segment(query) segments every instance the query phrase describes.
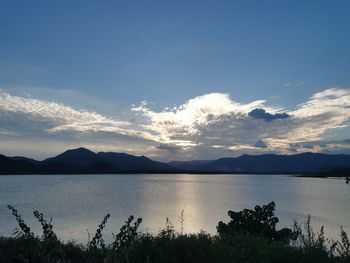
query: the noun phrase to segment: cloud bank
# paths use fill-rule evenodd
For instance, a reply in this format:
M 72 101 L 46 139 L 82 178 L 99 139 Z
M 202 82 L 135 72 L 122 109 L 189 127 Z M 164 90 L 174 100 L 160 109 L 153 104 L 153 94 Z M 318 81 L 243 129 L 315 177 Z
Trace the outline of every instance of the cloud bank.
M 138 106 L 131 107 L 131 113 L 135 115 L 133 121 L 122 120 L 116 117 L 106 116 L 92 111 L 78 110 L 66 105 L 54 102 L 11 95 L 0 90 L 0 146 L 10 152 L 11 148 L 10 142 L 22 140 L 29 150 L 31 141 L 35 142 L 37 148 L 37 142 L 47 143 L 53 141 L 69 145 L 73 143 L 91 147 L 96 150 L 111 150 L 124 151 L 136 154 L 144 154 L 159 159 L 204 159 L 238 155 L 244 153 L 264 153 L 269 152 L 286 154 L 306 151 L 323 152 L 350 152 L 350 145 L 347 138 L 327 140 L 325 135 L 340 130 L 348 129 L 350 116 L 350 89 L 331 88 L 316 93 L 303 103 L 290 110 L 269 106 L 265 100 L 257 100 L 247 103 L 241 103 L 234 100 L 228 94 L 220 93 L 212 93 L 190 99 L 181 105 L 159 111 L 152 110 L 147 102 L 143 102 Z
M 146 102 L 142 103 L 139 107 L 134 107 L 133 110 L 144 116 L 149 122 L 142 127 L 147 130 L 155 132 L 163 142 L 180 146 L 185 150 L 195 152 L 196 148 L 207 151 L 216 151 L 221 150 L 221 154 L 225 151 L 238 154 L 247 152 L 254 153 L 260 153 L 268 151 L 285 154 L 293 152 L 312 151 L 326 151 L 324 147 L 320 147 L 319 141 L 323 140 L 322 136 L 327 132 L 348 127 L 350 116 L 350 89 L 331 88 L 317 93 L 303 103 L 290 110 L 268 106 L 264 100 L 258 100 L 245 104 L 240 103 L 231 99 L 228 94 L 213 93 L 191 99 L 178 107 L 157 112 L 149 108 Z M 298 143 L 304 146 L 295 148 L 289 145 Z M 329 143 L 326 148 L 330 149 L 333 145 Z M 344 149 L 349 150 L 348 146 L 343 144 Z

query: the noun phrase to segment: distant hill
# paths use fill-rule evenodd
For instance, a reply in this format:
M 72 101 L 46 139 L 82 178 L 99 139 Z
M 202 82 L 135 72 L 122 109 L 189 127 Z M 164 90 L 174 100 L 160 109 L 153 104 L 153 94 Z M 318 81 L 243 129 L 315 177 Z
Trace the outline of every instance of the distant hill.
M 348 174 L 350 163 L 350 155 L 334 155 L 315 153 L 305 153 L 293 155 L 277 155 L 273 154 L 257 155 L 244 155 L 234 158 L 223 158 L 216 160 L 178 161 L 174 161 L 167 164 L 165 163 L 154 161 L 144 156 L 136 156 L 124 153 L 104 152 L 95 153 L 85 148 L 79 148 L 66 151 L 54 157 L 49 158 L 42 161 L 38 161 L 24 157 L 7 157 L 0 154 L 0 174 L 79 174 L 90 173 L 94 174 L 111 173 L 266 173 L 294 173 L 310 175 L 321 176 L 332 174 Z
M 346 166 L 350 166 L 350 155 L 345 155 L 341 154 L 337 155 L 333 155 L 317 153 L 300 153 L 302 154 L 288 155 L 277 155 L 273 154 L 257 155 L 244 155 L 234 158 L 223 158 L 206 163 L 197 165 L 191 168 L 193 169 L 191 170 L 213 172 L 234 172 L 279 173 L 301 173 L 315 171 L 331 167 Z
M 178 169 L 167 164 L 155 161 L 143 156 L 135 156 L 124 153 L 108 153 L 102 152 L 96 153 L 84 148 L 79 148 L 77 149 L 68 150 L 61 154 L 41 161 L 34 160 L 23 157 L 7 157 L 0 154 L 0 174 L 75 174 L 92 173 L 96 174 L 109 173 L 144 173 L 167 172 L 176 172 Z
M 124 153 L 104 152 L 99 152 L 97 155 L 104 160 L 111 164 L 113 168 L 120 171 L 124 170 L 135 171 L 160 171 L 177 170 L 176 168 L 170 165 L 152 160 L 144 156 L 135 156 L 128 154 Z
M 7 157 L 3 155 L 0 155 L 0 174 L 28 174 L 37 173 L 39 170 L 36 164 L 29 159 L 23 158 L 14 159 Z
M 350 165 L 348 166 L 346 166 L 342 167 L 342 166 L 335 168 L 322 169 L 318 171 L 311 171 L 313 172 L 303 174 L 303 176 L 312 177 L 350 177 Z
M 46 159 L 42 162 L 46 164 L 53 163 L 70 163 L 74 165 L 81 166 L 87 166 L 94 163 L 99 162 L 103 161 L 102 160 L 97 154 L 85 148 L 80 148 L 68 150 L 63 153 L 51 158 Z
M 12 157 L 8 157 L 12 160 L 19 161 L 17 160 L 23 161 L 27 161 L 35 164 L 39 163 L 39 161 L 32 159 L 20 156 L 16 156 Z

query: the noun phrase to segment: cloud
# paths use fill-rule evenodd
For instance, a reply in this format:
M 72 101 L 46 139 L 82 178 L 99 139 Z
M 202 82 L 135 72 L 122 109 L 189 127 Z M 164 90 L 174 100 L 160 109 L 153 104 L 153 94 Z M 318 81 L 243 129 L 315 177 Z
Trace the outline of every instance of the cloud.
M 130 123 L 89 111 L 77 110 L 65 105 L 48 101 L 29 98 L 25 98 L 11 95 L 0 90 L 0 110 L 2 114 L 1 118 L 6 118 L 5 124 L 7 123 L 16 122 L 18 124 L 26 119 L 32 122 L 42 122 L 42 126 L 38 129 L 43 129 L 49 133 L 56 133 L 64 131 L 87 132 L 101 131 L 119 133 L 124 135 L 137 136 L 143 136 L 147 137 L 147 135 L 141 132 L 126 128 Z M 25 126 L 30 129 L 30 124 Z
M 295 148 L 291 147 L 287 149 L 288 151 L 288 152 L 292 153 L 296 153 L 299 151 Z
M 298 82 L 289 82 L 284 84 L 285 87 L 290 87 L 291 86 L 298 87 L 304 85 L 305 81 L 300 81 Z
M 258 140 L 254 145 L 254 147 L 261 148 L 266 148 L 269 146 L 262 140 Z
M 174 154 L 175 153 L 180 149 L 182 148 L 180 147 L 175 145 L 167 144 L 160 143 L 157 147 L 157 148 L 161 150 L 165 150 L 169 152 Z
M 141 114 L 148 119 L 149 123 L 143 126 L 146 129 L 157 132 L 162 140 L 166 142 L 174 142 L 175 138 L 197 134 L 200 128 L 215 122 L 218 117 L 234 114 L 241 115 L 245 115 L 253 109 L 260 106 L 264 106 L 265 100 L 259 100 L 246 104 L 242 104 L 231 100 L 228 94 L 216 93 L 211 93 L 205 95 L 196 97 L 177 107 L 169 108 L 159 112 L 152 111 L 148 106 L 147 102 L 143 102 L 140 106 L 131 108 L 133 111 Z
M 304 103 L 291 110 L 268 106 L 264 100 L 259 100 L 244 104 L 232 100 L 228 94 L 214 93 L 196 97 L 177 107 L 157 112 L 151 109 L 146 102 L 137 107 L 133 107 L 134 111 L 144 116 L 146 121 L 143 127 L 148 130 L 156 133 L 161 141 L 170 145 L 187 145 L 188 150 L 203 156 L 202 152 L 195 150 L 200 149 L 205 152 L 214 151 L 221 151 L 221 155 L 228 151 L 238 153 L 260 153 L 266 149 L 267 144 L 269 151 L 280 153 L 287 153 L 293 151 L 321 151 L 321 145 L 313 146 L 313 142 L 319 142 L 324 140 L 322 136 L 327 132 L 347 127 L 350 116 L 350 90 L 346 89 L 332 88 L 317 93 Z M 292 147 L 291 144 L 300 144 L 300 147 Z
M 193 98 L 175 107 L 168 107 L 163 110 L 155 111 L 147 102 L 143 102 L 138 106 L 133 106 L 130 113 L 135 115 L 127 118 L 135 121 L 127 121 L 114 117 L 87 110 L 79 110 L 66 105 L 45 100 L 16 96 L 0 91 L 0 121 L 1 125 L 0 134 L 0 146 L 10 150 L 11 142 L 26 141 L 27 149 L 32 141 L 33 147 L 37 147 L 39 141 L 45 142 L 54 141 L 56 145 L 73 145 L 90 147 L 95 150 L 125 151 L 135 154 L 143 154 L 159 159 L 206 159 L 237 155 L 245 153 L 257 154 L 269 152 L 280 153 L 288 153 L 308 151 L 318 152 L 333 151 L 337 152 L 350 151 L 350 145 L 348 140 L 326 140 L 325 135 L 331 133 L 336 129 L 349 129 L 350 111 L 350 89 L 332 88 L 318 92 L 301 104 L 290 110 L 269 106 L 265 100 L 257 100 L 246 103 L 241 103 L 234 100 L 227 94 L 221 93 L 211 93 Z
M 304 145 L 303 143 L 303 148 L 309 149 L 313 149 L 314 147 L 314 145 L 310 143 L 305 143 Z
M 290 146 L 289 150 L 295 152 L 303 152 L 307 151 L 320 152 L 325 152 L 330 153 L 328 152 L 339 153 L 349 153 L 350 151 L 350 139 L 345 139 L 343 140 L 323 140 L 308 142 L 299 143 L 295 143 L 288 145 Z
M 115 150 L 134 152 L 142 147 L 146 147 L 155 142 L 155 138 L 150 133 L 138 128 L 135 124 L 99 114 L 95 112 L 83 110 L 77 110 L 69 106 L 58 103 L 26 97 L 13 96 L 3 91 L 0 91 L 0 113 L 1 133 L 2 139 L 0 147 L 9 149 L 8 152 L 11 152 L 7 142 L 26 140 L 27 145 L 32 144 L 34 149 L 38 145 L 37 141 L 43 141 L 47 146 L 49 140 L 54 141 L 57 145 L 60 143 L 64 145 L 74 145 L 78 146 L 85 145 L 92 145 L 94 149 L 103 149 L 113 146 Z M 48 148 L 47 151 L 54 151 L 56 150 Z
M 267 112 L 263 109 L 258 108 L 249 112 L 248 115 L 252 117 L 257 119 L 261 119 L 267 121 L 272 121 L 278 119 L 285 119 L 289 117 L 291 117 L 286 113 L 278 113 L 272 114 Z

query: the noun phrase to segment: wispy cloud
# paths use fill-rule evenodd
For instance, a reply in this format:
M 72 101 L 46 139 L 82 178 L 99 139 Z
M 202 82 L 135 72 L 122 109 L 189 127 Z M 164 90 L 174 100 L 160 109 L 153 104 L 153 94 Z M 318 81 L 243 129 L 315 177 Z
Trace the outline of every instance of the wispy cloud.
M 301 86 L 305 84 L 305 81 L 300 81 L 298 82 L 288 82 L 284 84 L 282 84 L 286 87 L 297 87 Z
M 0 91 L 0 110 L 2 113 L 3 123 L 7 124 L 12 123 L 13 125 L 13 129 L 18 131 L 16 125 L 22 126 L 21 123 L 26 123 L 27 127 L 22 127 L 22 130 L 34 128 L 42 129 L 44 131 L 51 134 L 70 131 L 79 133 L 100 132 L 107 132 L 116 133 L 129 136 L 141 137 L 145 139 L 153 139 L 149 134 L 142 131 L 136 130 L 130 128 L 131 123 L 106 116 L 91 111 L 77 110 L 65 105 L 53 102 L 43 100 L 35 99 L 28 97 L 26 98 L 17 96 L 13 96 L 3 91 Z

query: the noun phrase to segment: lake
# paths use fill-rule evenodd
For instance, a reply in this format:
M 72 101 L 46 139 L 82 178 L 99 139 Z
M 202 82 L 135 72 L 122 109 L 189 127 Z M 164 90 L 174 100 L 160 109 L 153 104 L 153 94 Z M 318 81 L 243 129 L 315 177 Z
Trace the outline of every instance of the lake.
M 180 231 L 181 227 L 180 218 L 181 211 L 184 210 L 184 222 L 183 226 L 185 232 L 198 232 L 202 230 L 215 234 L 218 221 L 228 222 L 227 211 L 253 207 L 257 204 L 261 205 L 272 201 L 276 203 L 276 213 L 280 220 L 278 227 L 291 226 L 294 220 L 304 222 L 309 213 L 312 218 L 312 222 L 315 230 L 319 230 L 320 226 L 324 224 L 326 233 L 329 237 L 337 238 L 339 234 L 339 226 L 343 225 L 345 230 L 350 232 L 350 186 L 345 184 L 344 179 L 334 179 L 300 178 L 282 175 L 205 175 L 171 174 L 119 174 L 115 175 L 24 175 L 0 176 L 0 235 L 9 236 L 17 225 L 15 219 L 5 205 L 10 204 L 17 208 L 27 224 L 31 226 L 35 232 L 40 233 L 40 226 L 33 218 L 33 210 L 38 210 L 48 217 L 52 217 L 55 231 L 61 239 L 68 240 L 73 239 L 86 242 L 88 238 L 88 231 L 92 236 L 105 214 L 110 213 L 111 217 L 107 225 L 104 237 L 109 242 L 112 237 L 111 232 L 116 233 L 130 214 L 143 218 L 141 230 L 156 233 L 165 226 L 166 216 L 170 219 L 176 230 Z

